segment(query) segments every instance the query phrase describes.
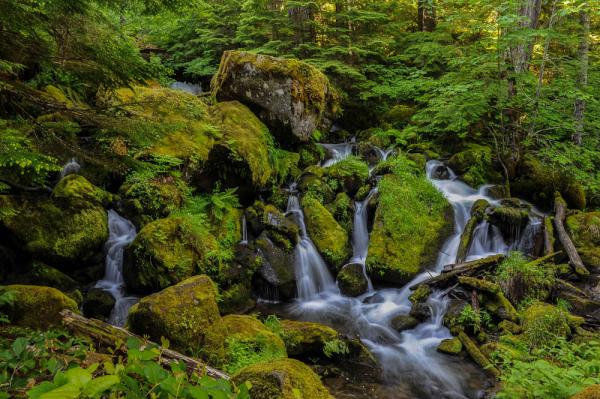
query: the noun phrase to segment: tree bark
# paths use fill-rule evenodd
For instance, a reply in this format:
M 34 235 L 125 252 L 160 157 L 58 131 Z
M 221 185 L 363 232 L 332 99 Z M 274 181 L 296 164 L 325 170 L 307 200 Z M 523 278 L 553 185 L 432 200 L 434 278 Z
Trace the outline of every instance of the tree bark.
M 544 255 L 551 255 L 554 251 L 554 231 L 551 219 L 547 216 L 545 216 L 543 221 L 544 229 Z
M 531 39 L 527 39 L 510 48 L 511 65 L 515 73 L 521 73 L 528 70 L 533 48 L 533 42 Z M 522 18 L 518 25 L 518 30 L 529 29 L 537 29 L 541 12 L 542 0 L 523 0 L 522 4 L 519 11 L 519 16 Z
M 89 319 L 74 313 L 68 310 L 61 311 L 63 325 L 74 334 L 92 338 L 99 347 L 114 348 L 117 342 L 125 342 L 129 338 L 136 338 L 143 342 L 147 342 L 154 344 L 122 328 L 113 326 L 107 323 L 94 319 Z M 170 349 L 161 348 L 160 361 L 165 367 L 172 363 L 181 361 L 185 364 L 187 371 L 201 376 L 206 375 L 218 379 L 224 379 L 228 380 L 230 377 L 221 371 L 210 367 L 196 359 L 192 358 Z
M 555 210 L 554 225 L 559 239 L 569 258 L 571 266 L 573 267 L 576 273 L 582 276 L 588 276 L 589 272 L 583 263 L 578 253 L 576 248 L 566 230 L 564 226 L 564 221 L 566 217 L 566 203 L 559 193 L 555 193 Z
M 424 32 L 431 32 L 435 29 L 436 25 L 436 14 L 434 0 L 418 0 L 418 27 L 419 31 Z
M 585 91 L 588 81 L 589 51 L 590 21 L 590 15 L 584 10 L 580 11 L 581 34 L 581 38 L 578 50 L 578 56 L 580 64 L 580 67 L 578 79 L 578 86 L 581 91 Z M 575 129 L 572 139 L 576 145 L 581 145 L 584 128 L 584 120 L 586 105 L 585 101 L 582 97 L 578 97 L 575 101 L 574 109 Z

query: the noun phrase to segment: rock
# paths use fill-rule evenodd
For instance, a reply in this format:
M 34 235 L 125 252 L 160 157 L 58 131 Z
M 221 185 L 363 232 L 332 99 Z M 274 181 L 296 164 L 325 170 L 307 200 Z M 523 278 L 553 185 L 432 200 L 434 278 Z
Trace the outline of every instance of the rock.
M 339 96 L 324 74 L 313 67 L 300 61 L 260 55 L 239 51 L 225 51 L 222 57 L 220 67 L 211 84 L 213 92 L 220 101 L 237 100 L 258 111 L 258 114 L 270 129 L 289 142 L 291 137 L 300 142 L 308 142 L 314 131 L 329 132 L 333 120 L 340 114 Z
M 92 263 L 102 255 L 103 246 L 108 236 L 107 215 L 102 205 L 103 191 L 95 187 L 81 176 L 69 175 L 58 185 L 52 198 L 20 197 L 0 196 L 0 207 L 13 208 L 16 212 L 3 216 L 0 222 L 25 252 L 34 258 L 64 270 L 84 267 Z
M 245 313 L 252 309 L 256 306 L 256 301 L 253 297 L 252 289 L 249 282 L 245 283 L 240 283 L 234 284 L 225 290 L 221 292 L 219 305 L 220 313 L 224 315 L 236 313 Z
M 392 127 L 396 129 L 401 129 L 405 127 L 410 121 L 413 115 L 417 112 L 417 108 L 413 106 L 402 104 L 397 104 L 390 108 L 385 114 L 382 118 L 384 122 L 388 124 Z
M 68 294 L 79 287 L 79 284 L 74 279 L 57 269 L 38 261 L 34 261 L 31 266 L 31 269 L 24 275 L 19 275 L 14 278 L 15 281 L 21 284 L 34 285 L 52 287 Z
M 53 327 L 59 327 L 62 325 L 60 313 L 64 308 L 78 313 L 78 308 L 76 302 L 60 291 L 54 288 L 41 286 L 27 285 L 8 285 L 0 288 L 0 294 L 8 291 L 14 293 L 15 297 L 12 305 L 4 305 L 0 306 L 0 311 L 7 314 L 11 323 L 19 326 L 42 330 L 46 330 Z
M 443 323 L 450 331 L 453 335 L 457 335 L 461 331 L 463 331 L 463 327 L 460 321 L 460 316 L 463 310 L 468 304 L 465 300 L 452 299 L 444 316 Z
M 144 293 L 155 292 L 168 287 L 194 275 L 212 269 L 213 263 L 209 256 L 210 252 L 218 247 L 215 238 L 207 229 L 201 237 L 190 224 L 189 220 L 183 217 L 170 217 L 152 222 L 145 226 L 138 234 L 125 253 L 124 277 L 129 290 L 138 293 Z
M 380 294 L 378 293 L 376 293 L 372 295 L 367 297 L 363 300 L 363 303 L 368 304 L 374 304 L 381 303 L 385 302 L 385 298 Z
M 500 372 L 481 351 L 472 339 L 465 334 L 462 330 L 457 336 L 467 352 L 476 363 L 489 375 L 497 379 L 500 375 Z
M 367 260 L 368 272 L 374 281 L 391 284 L 404 284 L 416 276 L 423 267 L 434 263 L 444 241 L 453 230 L 452 215 L 452 208 L 442 194 L 430 184 L 422 173 L 416 172 L 411 162 L 397 156 L 396 174 L 383 176 L 379 185 L 379 202 L 371 235 Z
M 520 326 L 517 324 L 508 320 L 503 320 L 498 324 L 498 328 L 504 333 L 517 334 L 521 333 L 522 330 Z
M 286 346 L 281 338 L 268 329 L 264 324 L 254 317 L 246 315 L 229 315 L 222 318 L 222 322 L 210 328 L 210 334 L 220 338 L 220 341 L 216 342 L 216 355 L 220 354 L 223 347 L 224 349 L 224 356 L 221 362 L 225 371 L 229 373 L 234 373 L 238 371 L 242 368 L 260 362 L 271 361 L 287 357 L 286 350 Z M 204 350 L 210 353 L 213 351 L 210 345 Z
M 452 355 L 458 355 L 462 350 L 463 346 L 459 338 L 455 337 L 450 339 L 444 339 L 437 348 L 438 352 L 444 353 Z
M 596 384 L 596 385 L 589 386 L 570 398 L 571 399 L 600 399 L 600 384 Z
M 167 288 L 162 291 L 145 297 L 132 307 L 128 319 L 128 325 L 131 331 L 140 335 L 146 335 L 156 342 L 160 342 L 161 336 L 169 339 L 171 346 L 177 350 L 189 353 L 194 353 L 206 347 L 211 349 L 206 358 L 215 362 L 223 358 L 222 347 L 218 344 L 223 340 L 222 322 L 217 303 L 217 290 L 215 285 L 208 276 L 201 275 L 189 278 L 176 285 Z
M 85 317 L 103 320 L 107 320 L 115 304 L 115 300 L 110 293 L 99 288 L 91 288 L 86 295 L 82 306 L 82 310 Z
M 477 187 L 485 183 L 498 182 L 502 180 L 502 176 L 494 168 L 492 164 L 492 152 L 491 147 L 469 144 L 466 149 L 452 156 L 447 164 L 470 186 Z
M 235 384 L 240 385 L 247 381 L 251 384 L 250 395 L 251 399 L 296 399 L 300 398 L 321 399 L 333 399 L 316 374 L 307 366 L 298 360 L 290 359 L 282 359 L 256 364 L 245 368 L 233 376 L 232 380 Z
M 248 226 L 250 231 L 254 236 L 258 236 L 265 230 L 272 231 L 284 236 L 290 241 L 289 245 L 295 245 L 298 241 L 299 229 L 293 217 L 287 216 L 273 205 L 267 204 L 257 200 L 252 206 L 246 209 L 245 214 Z
M 450 176 L 450 173 L 448 169 L 445 165 L 439 165 L 434 168 L 434 169 L 432 173 L 432 177 L 433 179 L 442 180 L 448 180 Z
M 267 233 L 263 232 L 254 243 L 260 252 L 261 264 L 258 273 L 265 282 L 270 286 L 276 289 L 278 294 L 284 299 L 286 298 L 290 299 L 296 297 L 296 286 L 294 266 L 294 258 L 293 247 L 281 248 L 272 241 Z
M 322 176 L 320 177 L 311 173 L 307 174 L 304 174 L 300 179 L 298 186 L 299 191 L 305 193 L 310 193 L 311 196 L 318 199 L 323 204 L 329 204 L 334 201 L 336 194 L 329 184 L 327 184 Z
M 354 196 L 362 185 L 365 183 L 369 176 L 369 167 L 365 162 L 355 157 L 349 157 L 326 168 L 326 174 L 330 182 L 329 183 L 332 187 L 337 188 L 338 191 L 345 191 L 349 196 Z
M 356 297 L 364 294 L 368 288 L 368 282 L 364 272 L 362 264 L 354 263 L 352 264 L 348 264 L 342 267 L 337 277 L 338 286 L 343 295 Z
M 298 357 L 306 359 L 312 356 L 323 356 L 323 349 L 326 343 L 338 338 L 338 333 L 333 329 L 324 325 L 312 322 L 307 322 L 287 320 L 282 320 L 281 325 L 283 333 L 283 337 L 286 347 L 288 355 L 292 357 Z
M 514 239 L 519 236 L 519 232 L 527 225 L 529 218 L 529 213 L 526 209 L 503 205 L 492 209 L 489 216 L 490 221 L 500 229 L 505 239 Z
M 566 227 L 573 242 L 581 258 L 585 265 L 592 269 L 600 269 L 600 212 L 590 212 L 586 213 L 576 213 L 566 218 Z
M 304 212 L 304 216 L 307 232 L 324 259 L 336 270 L 342 267 L 351 255 L 351 249 L 348 234 L 337 222 L 325 207 L 318 200 L 313 197 L 307 195 L 302 198 L 301 204 Z
M 350 236 L 352 233 L 354 217 L 354 204 L 352 200 L 345 192 L 340 192 L 336 197 L 334 202 L 326 206 L 332 215 L 339 224 L 348 234 Z
M 419 320 L 414 317 L 407 315 L 398 315 L 391 320 L 391 325 L 394 330 L 401 332 L 405 330 L 409 330 L 415 328 L 419 324 Z

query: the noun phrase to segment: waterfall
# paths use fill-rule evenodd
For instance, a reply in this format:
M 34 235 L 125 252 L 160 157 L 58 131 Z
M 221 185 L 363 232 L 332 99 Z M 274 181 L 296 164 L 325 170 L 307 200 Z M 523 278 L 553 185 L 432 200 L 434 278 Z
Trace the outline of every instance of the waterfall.
M 386 150 L 384 150 L 376 146 L 374 146 L 374 147 L 377 152 L 379 156 L 381 161 L 386 161 L 391 153 L 392 153 L 394 149 L 393 148 L 389 148 Z
M 170 88 L 177 90 L 184 91 L 191 94 L 196 95 L 203 93 L 202 85 L 201 84 L 197 84 L 177 81 L 170 84 Z
M 134 297 L 126 297 L 124 288 L 125 284 L 122 272 L 124 248 L 128 246 L 134 239 L 136 235 L 136 228 L 131 222 L 120 216 L 115 210 L 108 210 L 109 237 L 106 246 L 105 274 L 104 278 L 96 283 L 95 287 L 101 289 L 110 293 L 115 300 L 115 304 L 109 318 L 110 323 L 117 326 L 123 326 L 126 321 L 129 309 L 138 299 Z
M 242 244 L 248 244 L 247 224 L 247 222 L 246 217 L 247 216 L 243 215 L 242 220 L 242 238 L 240 242 Z
M 77 162 L 75 158 L 72 158 L 64 165 L 61 171 L 60 176 L 61 179 L 68 175 L 73 174 L 77 174 L 81 168 L 80 164 Z
M 329 152 L 330 158 L 322 162 L 321 166 L 326 168 L 331 166 L 349 157 L 352 153 L 353 148 L 355 144 L 355 140 L 353 137 L 350 142 L 338 144 L 319 144 Z
M 295 251 L 295 271 L 298 296 L 299 300 L 309 300 L 321 292 L 328 291 L 339 292 L 325 262 L 320 255 L 314 244 L 308 235 L 306 229 L 303 212 L 300 206 L 298 198 L 295 192 L 295 184 L 290 189 L 290 195 L 288 199 L 287 214 L 294 215 L 300 229 L 300 240 L 296 246 Z
M 366 269 L 366 260 L 368 252 L 369 243 L 368 220 L 368 203 L 377 192 L 377 187 L 374 187 L 364 200 L 355 202 L 355 210 L 352 235 L 352 241 L 353 255 L 349 263 L 353 263 L 362 265 L 363 273 L 368 282 L 368 292 L 372 292 L 373 290 L 372 282 L 368 276 Z

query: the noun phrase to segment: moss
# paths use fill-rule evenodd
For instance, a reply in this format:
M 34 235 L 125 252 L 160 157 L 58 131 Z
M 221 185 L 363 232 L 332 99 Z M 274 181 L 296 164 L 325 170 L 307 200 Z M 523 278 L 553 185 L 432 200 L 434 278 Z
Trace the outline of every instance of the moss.
M 462 343 L 459 338 L 455 337 L 456 338 L 447 339 L 443 340 L 437 348 L 437 351 L 443 353 L 454 355 L 458 354 L 462 351 L 463 347 Z
M 341 227 L 325 207 L 316 199 L 306 195 L 302 200 L 302 207 L 304 212 L 307 231 L 319 251 L 330 265 L 336 268 L 340 268 L 351 255 L 351 250 L 347 232 Z
M 30 271 L 27 276 L 31 284 L 53 287 L 62 291 L 67 294 L 78 287 L 79 285 L 75 280 L 57 269 L 40 262 L 34 262 Z
M 280 243 L 290 248 L 297 242 L 299 233 L 299 228 L 292 218 L 286 217 L 286 215 L 273 205 L 267 204 L 261 201 L 256 201 L 252 206 L 246 209 L 245 213 L 247 222 L 250 229 L 255 235 L 259 235 L 264 230 L 280 233 L 290 242 L 286 243 Z
M 301 192 L 305 193 L 305 195 L 310 196 L 320 201 L 324 204 L 328 204 L 334 201 L 336 195 L 334 191 L 330 185 L 321 177 L 312 174 L 308 174 L 301 177 L 298 187 Z
M 281 338 L 272 332 L 259 320 L 252 316 L 244 315 L 229 315 L 222 318 L 222 323 L 211 327 L 211 333 L 215 336 L 220 336 L 220 342 L 216 342 L 218 351 L 221 347 L 225 347 L 224 357 L 219 364 L 222 364 L 225 371 L 229 373 L 234 373 L 245 367 L 258 363 L 266 361 L 270 361 L 287 357 L 286 347 Z M 213 351 L 212 346 L 204 349 L 210 353 Z
M 287 320 L 282 320 L 281 325 L 283 334 L 282 335 L 289 356 L 306 358 L 312 355 L 323 356 L 323 349 L 326 343 L 338 338 L 338 333 L 333 329 L 324 325 L 312 322 L 307 322 Z
M 114 196 L 111 194 L 93 185 L 85 178 L 79 175 L 71 174 L 63 178 L 56 186 L 53 191 L 53 197 L 59 200 L 66 200 L 72 205 L 84 205 L 91 204 L 106 205 L 114 200 Z
M 269 154 L 269 148 L 271 137 L 268 128 L 244 105 L 236 101 L 217 103 L 213 109 L 214 120 L 223 134 L 223 136 L 219 143 L 227 147 L 231 152 L 233 158 L 242 159 L 246 162 L 251 172 L 251 176 L 253 184 L 258 187 L 264 186 L 270 179 L 273 171 Z
M 301 362 L 293 359 L 283 359 L 252 365 L 242 370 L 232 377 L 233 382 L 238 385 L 248 381 L 251 384 L 250 395 L 253 399 L 296 399 L 300 398 L 323 399 L 333 399 L 316 374 L 307 366 Z
M 327 168 L 326 169 L 326 174 L 329 180 L 333 180 L 334 189 L 345 191 L 349 195 L 353 196 L 369 177 L 369 168 L 367 163 L 355 157 L 351 156 Z
M 219 343 L 223 338 L 223 325 L 217 305 L 217 290 L 215 285 L 206 275 L 192 277 L 162 291 L 143 298 L 131 308 L 128 320 L 128 326 L 135 333 L 149 336 L 152 340 L 160 342 L 161 336 L 169 339 L 173 348 L 186 353 L 196 353 L 204 347 L 211 347 L 210 352 L 205 353 L 208 360 L 213 361 L 223 358 L 223 348 Z
M 409 330 L 415 328 L 419 324 L 419 320 L 413 316 L 407 315 L 398 315 L 391 320 L 391 327 L 398 332 L 403 332 L 401 331 Z
M 518 314 L 516 310 L 509 300 L 504 295 L 499 285 L 488 280 L 465 276 L 459 276 L 458 280 L 460 283 L 484 292 L 490 294 L 491 297 L 484 301 L 484 304 L 488 310 L 502 318 L 514 321 L 518 321 Z
M 415 291 L 411 294 L 409 298 L 410 302 L 414 304 L 426 302 L 432 292 L 430 287 L 427 285 L 419 285 Z
M 500 376 L 500 372 L 481 351 L 474 341 L 463 332 L 460 332 L 458 337 L 467 352 L 476 363 L 487 373 L 491 376 L 497 378 Z
M 550 304 L 542 303 L 535 303 L 526 308 L 522 313 L 522 323 L 524 339 L 531 349 L 551 344 L 561 337 L 565 338 L 569 336 L 571 332 L 568 312 Z
M 587 213 L 577 213 L 566 218 L 566 226 L 575 246 L 584 263 L 591 268 L 600 268 L 600 212 L 591 212 Z
M 40 259 L 60 268 L 75 267 L 80 267 L 90 261 L 101 252 L 108 235 L 107 215 L 105 210 L 99 204 L 77 200 L 77 206 L 58 198 L 42 199 L 13 198 L 5 196 L 0 199 L 4 204 L 8 204 L 15 209 L 18 213 L 7 215 L 0 220 L 8 231 L 12 233 L 18 242 L 22 244 L 25 250 L 35 258 Z
M 158 291 L 199 273 L 218 274 L 218 266 L 209 258 L 209 254 L 217 248 L 217 242 L 206 226 L 202 235 L 198 234 L 198 229 L 193 227 L 188 219 L 184 217 L 171 217 L 158 220 L 147 225 L 141 230 L 134 241 L 126 250 L 126 260 L 124 270 L 125 279 L 129 288 L 134 291 L 144 293 Z
M 499 329 L 505 333 L 518 334 L 522 331 L 521 327 L 517 324 L 508 320 L 502 320 L 498 325 Z
M 492 151 L 490 147 L 471 144 L 464 150 L 452 156 L 449 161 L 449 165 L 457 174 L 462 175 L 462 179 L 469 185 L 476 187 L 486 183 L 502 181 L 501 175 L 494 169 L 492 163 Z
M 353 225 L 354 217 L 354 204 L 350 197 L 344 192 L 337 194 L 337 195 L 333 203 L 326 206 L 332 215 L 344 230 L 350 235 L 352 234 Z
M 570 398 L 571 399 L 600 399 L 600 385 L 596 384 L 596 385 L 589 386 Z
M 368 282 L 363 270 L 363 265 L 355 263 L 345 265 L 340 271 L 337 277 L 338 286 L 342 294 L 355 297 L 361 295 L 367 291 L 368 287 Z
M 6 305 L 2 307 L 2 312 L 6 313 L 13 324 L 24 327 L 45 330 L 49 328 L 62 326 L 60 312 L 65 309 L 78 313 L 78 308 L 76 302 L 55 288 L 41 286 L 27 285 L 11 285 L 0 288 L 0 293 L 7 291 L 13 292 L 16 295 L 14 303 L 10 306 Z
M 465 226 L 461 235 L 459 245 L 456 256 L 457 262 L 461 262 L 465 260 L 470 248 L 473 236 L 473 233 L 475 229 L 480 222 L 476 217 L 471 217 Z
M 379 185 L 379 203 L 377 209 L 368 252 L 367 264 L 371 277 L 377 281 L 389 283 L 406 283 L 420 271 L 422 267 L 433 264 L 443 242 L 452 231 L 452 208 L 441 193 L 420 173 L 416 171 L 415 165 L 401 156 L 395 159 L 394 174 L 384 176 Z
M 408 124 L 412 117 L 416 112 L 416 108 L 412 106 L 402 104 L 398 104 L 390 108 L 383 117 L 383 121 L 388 124 L 392 127 L 398 129 L 405 127 Z
M 228 288 L 221 293 L 219 303 L 219 307 L 221 314 L 243 313 L 251 309 L 256 305 L 256 301 L 252 298 L 252 291 L 250 284 L 242 283 L 237 283 Z
M 68 108 L 73 108 L 74 104 L 61 89 L 53 85 L 47 85 L 44 89 L 45 93 L 54 100 L 65 105 Z

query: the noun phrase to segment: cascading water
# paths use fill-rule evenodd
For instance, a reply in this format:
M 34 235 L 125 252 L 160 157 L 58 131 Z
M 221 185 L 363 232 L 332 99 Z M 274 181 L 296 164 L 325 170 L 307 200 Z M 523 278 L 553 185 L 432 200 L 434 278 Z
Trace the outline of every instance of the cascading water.
M 136 228 L 131 222 L 121 216 L 113 210 L 108 210 L 109 239 L 106 244 L 105 277 L 94 286 L 110 293 L 115 300 L 115 304 L 109 318 L 109 323 L 118 326 L 122 326 L 125 324 L 130 307 L 137 301 L 137 297 L 126 297 L 124 288 L 125 284 L 122 272 L 124 248 L 130 244 L 136 236 Z
M 61 171 L 60 175 L 61 179 L 68 175 L 78 173 L 81 168 L 80 164 L 77 162 L 75 158 L 72 158 L 64 165 Z
M 377 187 L 372 189 L 364 200 L 355 202 L 355 210 L 352 235 L 352 241 L 353 255 L 349 263 L 353 263 L 362 265 L 363 273 L 368 282 L 368 292 L 373 292 L 373 287 L 371 281 L 368 277 L 366 269 L 366 260 L 368 253 L 369 240 L 368 223 L 368 205 L 373 196 L 377 193 Z
M 349 157 L 352 153 L 353 148 L 355 144 L 355 139 L 353 138 L 350 142 L 338 144 L 319 144 L 323 147 L 329 152 L 330 158 L 322 162 L 321 165 L 323 167 L 329 167 Z
M 239 242 L 242 244 L 248 244 L 247 224 L 247 222 L 245 214 L 242 218 L 242 240 Z
M 297 197 L 293 192 L 289 197 L 288 211 L 297 214 L 302 234 L 302 242 L 297 247 L 296 270 L 299 298 L 292 306 L 291 313 L 301 319 L 323 322 L 348 333 L 358 335 L 380 362 L 387 378 L 393 384 L 410 386 L 411 397 L 428 398 L 472 398 L 479 394 L 467 386 L 468 373 L 459 371 L 455 360 L 436 351 L 437 346 L 452 335 L 443 325 L 443 318 L 450 303 L 445 291 L 435 291 L 427 301 L 431 311 L 431 318 L 413 329 L 399 332 L 392 328 L 392 320 L 399 315 L 408 315 L 412 305 L 409 299 L 411 292 L 409 287 L 440 273 L 444 265 L 455 263 L 461 235 L 469 218 L 472 204 L 479 199 L 484 199 L 494 205 L 499 203 L 487 195 L 487 185 L 477 190 L 458 180 L 452 171 L 448 170 L 447 179 L 433 179 L 435 169 L 443 167 L 442 162 L 430 161 L 427 165 L 427 177 L 446 197 L 453 207 L 455 216 L 455 232 L 444 243 L 435 265 L 428 271 L 420 274 L 404 287 L 400 289 L 386 289 L 369 292 L 357 298 L 342 296 L 333 284 L 333 280 L 326 266 L 307 235 Z M 365 263 L 368 247 L 368 238 L 366 214 L 366 201 L 356 204 L 355 224 L 353 232 L 354 260 Z M 487 256 L 492 252 L 506 252 L 509 248 L 498 243 L 490 245 L 472 245 L 469 254 L 471 258 Z
M 203 91 L 202 85 L 193 83 L 176 81 L 170 84 L 170 88 L 177 90 L 185 91 L 186 92 L 194 95 L 198 95 L 202 93 Z
M 384 150 L 376 146 L 374 146 L 374 147 L 377 152 L 379 156 L 381 161 L 385 161 L 388 159 L 389 155 L 391 155 L 394 149 L 392 148 L 391 148 Z

